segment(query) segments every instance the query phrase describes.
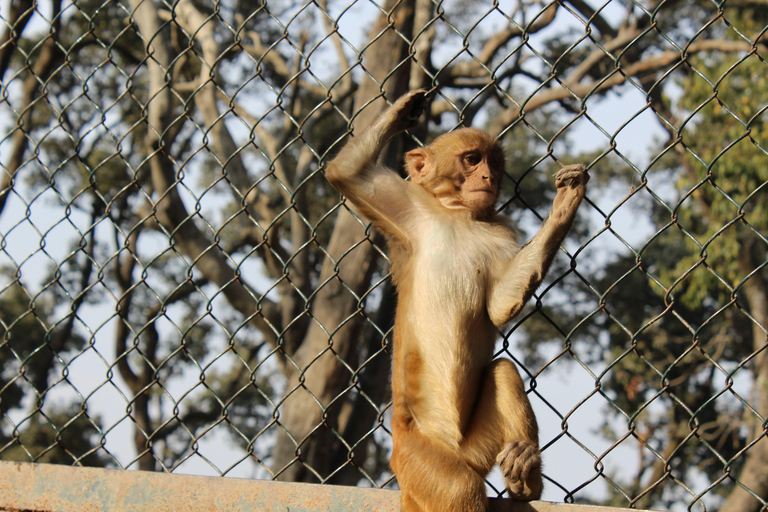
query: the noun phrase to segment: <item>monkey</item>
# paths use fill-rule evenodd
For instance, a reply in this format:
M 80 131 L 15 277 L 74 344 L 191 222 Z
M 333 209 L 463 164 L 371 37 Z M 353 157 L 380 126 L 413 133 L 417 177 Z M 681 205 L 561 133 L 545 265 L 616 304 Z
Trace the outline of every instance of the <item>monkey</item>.
M 539 499 L 543 488 L 537 422 L 519 373 L 512 360 L 492 358 L 500 328 L 519 313 L 542 281 L 574 219 L 590 178 L 583 165 L 566 166 L 555 175 L 556 194 L 551 211 L 538 233 L 521 248 L 511 224 L 496 211 L 504 165 L 503 149 L 497 139 L 476 128 L 463 128 L 438 136 L 431 144 L 405 153 L 404 164 L 409 180 L 376 161 L 389 139 L 416 125 L 428 102 L 425 90 L 406 92 L 370 126 L 345 144 L 324 170 L 327 180 L 388 238 L 392 279 L 397 291 L 392 372 L 392 425 L 393 447 L 390 463 L 401 490 L 402 512 L 482 512 L 488 507 L 485 478 L 496 463 L 500 466 L 509 495 L 516 500 Z

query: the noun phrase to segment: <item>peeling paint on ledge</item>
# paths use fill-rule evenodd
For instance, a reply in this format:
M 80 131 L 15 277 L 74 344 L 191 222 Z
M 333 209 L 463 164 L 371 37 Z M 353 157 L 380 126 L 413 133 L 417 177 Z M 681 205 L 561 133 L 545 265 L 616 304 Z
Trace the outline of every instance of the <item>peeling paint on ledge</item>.
M 159 473 L 0 461 L 0 512 L 179 512 L 183 511 L 270 512 L 399 512 L 399 492 L 389 490 L 278 482 L 219 477 L 207 477 Z M 488 512 L 618 512 L 624 509 L 540 502 L 520 503 L 493 498 Z

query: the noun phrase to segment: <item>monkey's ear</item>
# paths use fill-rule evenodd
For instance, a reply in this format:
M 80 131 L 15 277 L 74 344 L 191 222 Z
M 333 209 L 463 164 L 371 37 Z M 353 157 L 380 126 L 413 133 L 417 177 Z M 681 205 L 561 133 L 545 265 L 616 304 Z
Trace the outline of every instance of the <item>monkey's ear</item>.
M 428 153 L 424 148 L 418 148 L 405 153 L 405 168 L 411 179 L 415 183 L 421 183 L 424 178 L 431 172 L 431 165 Z

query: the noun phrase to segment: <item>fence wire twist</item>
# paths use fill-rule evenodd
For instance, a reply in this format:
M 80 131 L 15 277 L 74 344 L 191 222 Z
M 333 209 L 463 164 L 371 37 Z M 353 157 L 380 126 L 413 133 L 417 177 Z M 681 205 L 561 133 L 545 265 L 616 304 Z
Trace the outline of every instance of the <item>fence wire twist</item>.
M 383 239 L 326 184 L 321 168 L 348 136 L 370 124 L 384 106 L 412 87 L 435 93 L 423 124 L 392 144 L 385 159 L 395 167 L 402 151 L 462 124 L 482 127 L 503 140 L 509 158 L 501 208 L 529 238 L 547 214 L 557 164 L 585 161 L 592 176 L 588 200 L 546 283 L 523 314 L 499 337 L 498 354 L 515 359 L 524 375 L 539 420 L 547 484 L 545 499 L 678 509 L 756 511 L 768 507 L 768 370 L 766 366 L 768 315 L 768 140 L 768 10 L 763 2 L 569 0 L 544 2 L 327 1 L 79 0 L 74 2 L 10 0 L 0 13 L 0 459 L 360 485 L 395 486 L 387 464 L 391 442 L 388 427 L 390 333 L 395 299 Z M 488 491 L 500 495 L 504 484 L 492 473 Z

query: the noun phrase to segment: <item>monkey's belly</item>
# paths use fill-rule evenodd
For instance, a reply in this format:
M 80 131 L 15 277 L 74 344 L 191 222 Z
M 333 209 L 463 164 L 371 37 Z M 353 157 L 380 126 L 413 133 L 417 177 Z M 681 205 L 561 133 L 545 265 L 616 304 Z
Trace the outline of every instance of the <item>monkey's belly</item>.
M 456 449 L 460 446 L 472 415 L 472 409 L 477 399 L 482 374 L 482 370 L 468 372 L 459 378 L 452 378 L 450 373 L 440 372 L 439 364 L 433 365 L 425 364 L 424 373 L 418 402 L 419 406 L 413 410 L 417 424 L 423 433 L 440 440 Z
M 472 410 L 476 402 L 483 373 L 492 358 L 496 329 L 489 321 L 470 321 L 452 316 L 442 309 L 442 316 L 435 311 L 422 311 L 422 315 L 412 321 L 411 339 L 421 357 L 421 377 L 414 398 L 412 411 L 420 428 L 424 433 L 440 439 L 455 448 L 459 447 L 471 416 Z
M 467 231 L 475 226 L 463 227 L 436 221 L 419 238 L 411 268 L 401 294 L 398 313 L 406 323 L 409 343 L 413 343 L 421 358 L 423 367 L 414 412 L 417 422 L 421 429 L 455 447 L 459 447 L 476 402 L 483 373 L 491 359 L 498 330 L 490 320 L 487 310 L 488 277 L 502 248 L 514 248 L 506 237 L 484 237 L 481 242 Z

